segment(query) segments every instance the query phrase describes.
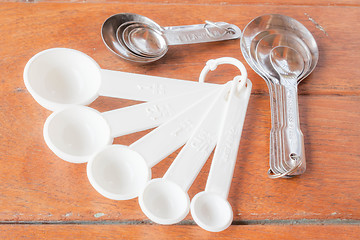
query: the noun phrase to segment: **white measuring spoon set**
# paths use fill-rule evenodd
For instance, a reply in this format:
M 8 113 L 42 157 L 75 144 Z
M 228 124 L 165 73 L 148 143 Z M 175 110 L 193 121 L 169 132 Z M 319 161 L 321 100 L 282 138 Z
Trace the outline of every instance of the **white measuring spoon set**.
M 124 200 L 139 197 L 139 204 L 145 215 L 155 222 L 162 224 L 173 224 L 182 220 L 189 213 L 190 201 L 187 192 L 216 145 L 214 159 L 205 191 L 195 197 L 191 206 L 193 218 L 199 226 L 210 231 L 220 231 L 228 227 L 232 220 L 232 208 L 226 200 L 229 190 L 248 101 L 251 93 L 251 82 L 247 78 L 246 68 L 238 60 L 231 58 L 222 58 L 208 61 L 200 76 L 199 83 L 194 82 L 113 71 L 101 69 L 93 59 L 76 50 L 60 48 L 46 50 L 37 54 L 29 60 L 24 71 L 24 79 L 26 87 L 37 102 L 44 107 L 54 111 L 47 119 L 44 125 L 44 139 L 49 148 L 61 159 L 75 163 L 87 162 L 87 175 L 92 186 L 101 194 L 109 199 Z M 101 113 L 94 109 L 84 106 L 95 100 L 99 96 L 108 96 L 149 102 Z M 203 83 L 205 76 L 211 70 L 215 70 L 219 64 L 232 64 L 240 69 L 241 75 L 224 85 Z M 151 180 L 151 168 L 179 148 L 185 144 L 163 178 Z M 113 138 L 155 127 L 158 127 L 129 146 L 111 145 Z M 215 198 L 226 202 L 229 212 L 220 216 L 218 212 L 224 212 L 223 203 Z M 208 216 L 202 209 L 211 206 Z
M 235 77 L 232 84 L 225 85 L 225 88 L 220 92 L 210 108 L 199 123 L 187 142 L 162 178 L 154 179 L 148 182 L 139 196 L 139 204 L 145 215 L 155 222 L 161 224 L 174 224 L 184 219 L 188 213 L 190 208 L 190 200 L 187 192 L 217 143 L 220 144 L 221 152 L 225 150 L 229 156 L 225 161 L 224 167 L 229 168 L 222 177 L 227 178 L 231 180 L 232 176 L 227 176 L 233 168 L 234 163 L 234 154 L 236 160 L 237 149 L 239 141 L 230 143 L 235 145 L 229 145 L 229 133 L 221 134 L 219 127 L 221 123 L 230 125 L 221 127 L 226 130 L 235 128 L 236 133 L 230 132 L 235 135 L 232 140 L 238 139 L 241 133 L 247 106 L 251 91 L 251 82 L 247 78 L 246 70 L 240 62 L 231 58 L 221 58 L 216 62 L 210 62 L 210 67 L 206 69 L 203 73 L 219 64 L 229 63 L 238 66 L 242 73 L 241 77 Z M 220 198 L 227 196 L 228 189 L 230 185 L 223 181 L 219 185 L 213 184 L 214 188 L 219 187 L 226 187 L 219 194 Z M 218 228 L 204 227 L 200 221 L 195 221 L 206 230 L 218 231 L 223 230 L 230 225 L 228 221 Z M 212 172 L 211 178 L 219 177 L 217 172 L 222 172 L 217 168 L 222 167 L 217 160 L 216 164 L 212 166 Z M 242 122 L 233 123 L 229 118 L 234 116 Z M 206 217 L 212 218 L 214 216 L 207 216 L 204 212 L 200 219 L 205 221 L 206 226 Z M 234 110 L 234 107 L 241 109 L 239 114 L 237 108 L 234 115 L 227 112 Z M 196 204 L 196 211 L 198 212 L 200 207 L 204 202 Z M 217 206 L 217 201 L 212 206 L 219 209 L 223 206 Z M 233 100 L 234 97 L 239 98 L 240 101 Z M 229 101 L 231 101 L 231 105 L 226 108 Z M 205 207 L 201 206 L 200 211 Z M 224 146 L 229 147 L 224 150 Z M 232 211 L 230 207 L 231 213 L 232 218 Z

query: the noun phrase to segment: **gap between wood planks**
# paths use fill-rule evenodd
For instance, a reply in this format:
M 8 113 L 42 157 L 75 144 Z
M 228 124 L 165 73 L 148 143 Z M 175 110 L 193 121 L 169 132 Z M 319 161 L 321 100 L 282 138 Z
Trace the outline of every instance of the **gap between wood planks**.
M 232 225 L 360 225 L 360 220 L 348 219 L 301 219 L 291 220 L 293 219 L 285 220 L 275 220 L 266 219 L 262 220 L 243 220 L 233 221 Z M 107 220 L 109 221 L 0 221 L 0 225 L 12 224 L 25 225 L 68 225 L 72 224 L 79 225 L 157 225 L 149 220 L 139 221 L 140 220 L 128 221 L 113 221 Z M 185 220 L 175 225 L 196 225 L 196 223 L 192 220 Z

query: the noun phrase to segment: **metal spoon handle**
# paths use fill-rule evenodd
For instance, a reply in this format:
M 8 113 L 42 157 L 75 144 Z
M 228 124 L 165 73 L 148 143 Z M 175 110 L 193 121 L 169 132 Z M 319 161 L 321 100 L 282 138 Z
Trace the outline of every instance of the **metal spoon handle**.
M 270 133 L 270 153 L 269 162 L 270 168 L 269 172 L 273 174 L 280 174 L 284 171 L 281 164 L 283 160 L 282 156 L 283 142 L 282 132 L 281 130 L 283 126 L 284 119 L 282 95 L 281 90 L 282 92 L 282 86 L 278 84 L 275 84 L 271 82 L 267 82 L 268 84 L 270 98 L 271 116 L 271 121 L 272 125 Z M 268 175 L 271 177 L 273 175 Z
M 206 20 L 206 24 L 189 25 L 183 26 L 178 26 L 164 27 L 163 33 L 165 38 L 168 45 L 178 45 L 200 43 L 218 41 L 234 39 L 241 37 L 241 30 L 237 26 L 223 22 L 218 22 L 214 23 Z
M 305 164 L 306 160 L 305 157 L 304 142 L 304 138 L 300 126 L 298 103 L 297 84 L 286 83 L 288 84 L 284 84 L 285 91 L 283 91 L 283 110 L 286 117 L 284 118 L 283 135 L 282 133 L 284 143 L 283 154 L 284 160 L 284 164 L 288 167 L 288 171 L 287 175 L 298 175 L 303 173 L 306 168 Z

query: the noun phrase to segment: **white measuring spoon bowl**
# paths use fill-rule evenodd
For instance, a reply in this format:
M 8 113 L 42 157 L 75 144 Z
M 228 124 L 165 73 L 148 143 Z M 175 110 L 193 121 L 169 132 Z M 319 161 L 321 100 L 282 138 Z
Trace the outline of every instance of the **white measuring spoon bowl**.
M 233 218 L 233 212 L 230 204 L 227 199 L 230 187 L 239 146 L 243 125 L 245 118 L 247 107 L 251 92 L 252 84 L 250 80 L 246 80 L 246 86 L 244 81 L 239 84 L 235 79 L 229 96 L 222 124 L 220 128 L 220 132 L 218 142 L 214 154 L 205 190 L 195 195 L 191 202 L 190 208 L 193 219 L 199 226 L 208 231 L 215 232 L 223 231 L 231 225 Z
M 54 112 L 49 116 L 45 122 L 43 132 L 45 141 L 48 146 L 57 156 L 66 161 L 74 163 L 83 163 L 88 161 L 91 156 L 113 142 L 113 138 L 156 127 L 163 123 L 176 114 L 196 102 L 201 97 L 208 95 L 208 90 L 202 90 L 182 94 L 164 99 L 135 105 L 106 112 L 102 113 L 88 107 L 76 105 Z
M 152 131 L 129 146 L 117 145 L 107 146 L 90 159 L 87 165 L 87 175 L 91 184 L 101 195 L 114 200 L 127 200 L 137 197 L 145 185 L 151 178 L 151 168 L 163 159 L 182 146 L 189 138 L 195 126 L 201 119 L 204 113 L 214 99 L 215 92 L 209 94 Z
M 205 89 L 211 90 L 219 88 L 219 84 L 203 83 L 159 77 L 116 71 L 101 69 L 99 65 L 89 56 L 79 51 L 66 48 L 51 48 L 38 53 L 31 58 L 27 63 L 25 67 L 23 76 L 25 85 L 29 92 L 38 103 L 45 108 L 52 111 L 59 110 L 74 104 L 79 105 L 87 105 L 94 101 L 98 96 L 103 96 L 128 99 L 142 101 L 151 101 L 172 96 L 189 91 Z

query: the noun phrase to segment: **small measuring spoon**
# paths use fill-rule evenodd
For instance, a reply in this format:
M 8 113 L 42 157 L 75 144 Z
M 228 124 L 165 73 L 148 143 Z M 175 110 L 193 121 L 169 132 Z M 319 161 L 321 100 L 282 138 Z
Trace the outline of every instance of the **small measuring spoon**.
M 247 79 L 246 85 L 239 89 L 237 81 L 233 81 L 232 88 L 228 98 L 223 121 L 220 130 L 218 142 L 214 154 L 206 186 L 205 191 L 199 193 L 192 199 L 190 207 L 192 216 L 197 224 L 204 229 L 213 232 L 218 232 L 226 229 L 231 225 L 233 218 L 233 212 L 231 206 L 227 200 L 237 156 L 243 125 L 252 88 L 251 81 Z
M 291 176 L 303 161 L 305 162 L 305 157 L 304 140 L 303 135 L 300 129 L 300 125 L 298 105 L 298 95 L 297 90 L 298 80 L 304 69 L 304 59 L 295 49 L 285 46 L 279 46 L 272 49 L 270 56 L 271 64 L 280 76 L 280 80 L 285 89 L 284 105 L 286 106 L 286 123 L 284 126 L 284 146 L 285 162 L 288 166 L 286 170 L 291 171 L 287 174 Z
M 25 86 L 36 101 L 42 106 L 52 111 L 59 110 L 73 104 L 85 105 L 89 104 L 99 96 L 104 96 L 128 99 L 142 101 L 151 101 L 176 95 L 180 93 L 196 90 L 207 89 L 210 91 L 217 88 L 219 84 L 204 83 L 143 75 L 102 69 L 99 66 L 94 60 L 85 54 L 76 50 L 64 48 L 54 48 L 42 51 L 31 58 L 26 65 L 24 71 L 24 78 Z
M 92 155 L 112 143 L 113 138 L 132 133 L 152 128 L 161 124 L 176 114 L 195 102 L 201 97 L 206 96 L 208 90 L 202 90 L 175 96 L 160 100 L 135 105 L 106 112 L 102 113 L 88 107 L 75 105 L 52 113 L 47 119 L 44 125 L 44 138 L 47 145 L 57 156 L 66 161 L 77 163 L 87 162 Z
M 240 30 L 237 26 L 230 24 L 221 22 L 215 23 L 207 21 L 205 24 L 182 26 L 166 27 L 162 27 L 152 20 L 146 17 L 137 14 L 127 13 L 120 13 L 110 17 L 103 23 L 102 30 L 102 37 L 105 44 L 111 52 L 127 60 L 141 63 L 152 62 L 157 60 L 164 56 L 168 49 L 168 45 L 174 45 L 209 42 L 235 39 L 239 38 L 241 34 Z M 119 28 L 123 23 L 132 22 L 128 27 L 123 27 Z M 129 27 L 134 22 L 138 25 L 137 29 Z M 123 38 L 123 36 L 128 36 L 132 39 L 123 39 L 118 41 L 119 38 Z M 129 31 L 123 34 L 124 30 Z M 138 53 L 142 52 L 145 54 L 135 54 Z M 122 44 L 122 42 L 127 42 L 127 44 Z M 152 43 L 157 42 L 157 44 Z
M 124 42 L 127 48 L 132 51 L 136 54 L 140 56 L 149 57 L 157 57 L 167 50 L 167 44 L 165 38 L 161 36 L 162 33 L 152 28 L 145 24 L 141 23 L 128 24 L 124 30 L 120 26 L 117 31 L 117 36 L 119 40 Z M 119 36 L 121 33 L 122 32 L 122 36 Z
M 190 200 L 187 192 L 215 146 L 218 137 L 219 131 L 218 127 L 221 122 L 225 106 L 227 101 L 228 89 L 223 90 L 219 94 L 209 110 L 197 126 L 192 135 L 175 159 L 163 177 L 164 178 L 153 179 L 146 185 L 139 197 L 139 203 L 141 208 L 145 215 L 153 221 L 160 224 L 173 224 L 179 222 L 188 214 L 190 205 Z M 207 62 L 207 67 L 205 67 L 200 75 L 201 80 L 203 75 L 210 70 L 215 70 L 217 65 L 226 63 L 235 65 L 239 68 L 242 74 L 240 77 L 235 77 L 234 81 L 240 80 L 240 83 L 244 85 L 247 78 L 246 68 L 238 60 L 231 58 L 221 58 L 216 60 L 211 60 Z
M 87 172 L 88 178 L 91 184 L 99 193 L 108 198 L 116 200 L 125 200 L 137 197 L 139 193 L 151 178 L 151 168 L 167 156 L 183 145 L 187 141 L 191 134 L 195 125 L 200 121 L 205 111 L 209 106 L 213 100 L 216 93 L 214 92 L 203 98 L 152 131 L 129 146 L 117 145 L 108 146 L 90 159 L 87 165 Z

